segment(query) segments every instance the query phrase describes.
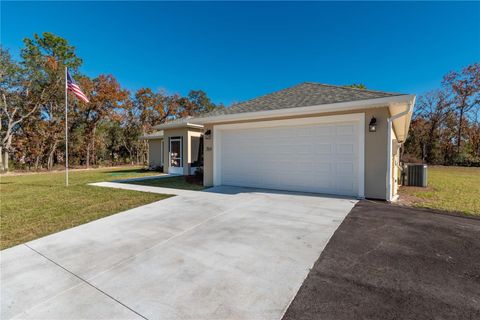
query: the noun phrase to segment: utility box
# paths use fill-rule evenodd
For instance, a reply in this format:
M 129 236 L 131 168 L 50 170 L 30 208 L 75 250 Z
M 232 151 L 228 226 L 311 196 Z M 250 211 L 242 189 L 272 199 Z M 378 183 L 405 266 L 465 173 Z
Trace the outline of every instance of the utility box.
M 427 187 L 427 165 L 423 164 L 407 164 L 404 168 L 403 181 L 403 185 L 408 186 Z

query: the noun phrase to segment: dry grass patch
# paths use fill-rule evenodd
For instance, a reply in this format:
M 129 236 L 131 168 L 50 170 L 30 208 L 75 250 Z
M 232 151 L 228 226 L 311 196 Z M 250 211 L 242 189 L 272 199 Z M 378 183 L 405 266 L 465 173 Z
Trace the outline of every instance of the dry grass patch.
M 401 203 L 412 205 L 418 207 L 437 209 L 441 210 L 459 212 L 472 215 L 480 215 L 480 168 L 450 167 L 436 166 L 428 167 L 428 188 L 408 187 L 401 187 L 400 192 Z

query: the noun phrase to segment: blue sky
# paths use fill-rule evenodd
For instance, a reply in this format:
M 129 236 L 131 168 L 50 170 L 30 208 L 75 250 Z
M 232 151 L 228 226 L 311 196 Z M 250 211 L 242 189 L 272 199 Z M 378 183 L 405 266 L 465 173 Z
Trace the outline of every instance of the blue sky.
M 444 74 L 480 60 L 480 2 L 448 3 L 337 2 L 333 3 L 319 2 L 294 3 L 286 2 L 196 2 L 192 3 L 180 2 L 1 2 L 1 43 L 16 56 L 21 48 L 23 38 L 47 31 L 67 38 L 84 61 L 81 72 L 93 77 L 102 73 L 113 74 L 121 84 L 131 90 L 146 87 L 184 94 L 190 89 L 203 89 L 217 102 L 230 103 L 240 101 L 306 81 L 336 84 L 364 83 L 370 89 L 419 94 L 438 87 Z

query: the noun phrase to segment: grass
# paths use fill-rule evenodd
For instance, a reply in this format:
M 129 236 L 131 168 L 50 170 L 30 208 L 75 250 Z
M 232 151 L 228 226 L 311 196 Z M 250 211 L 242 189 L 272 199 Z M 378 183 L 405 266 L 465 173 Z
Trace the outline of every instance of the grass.
M 133 181 L 126 182 L 124 183 L 139 185 L 147 186 L 162 187 L 178 189 L 191 190 L 197 191 L 205 189 L 201 183 L 197 182 L 193 182 L 187 181 L 186 177 L 182 176 L 174 177 L 152 179 Z
M 141 192 L 91 186 L 87 183 L 156 175 L 158 173 L 131 167 L 127 168 L 84 170 L 70 172 L 70 187 L 64 187 L 64 172 L 0 176 L 0 250 L 97 219 L 122 211 L 169 197 L 168 195 Z
M 428 188 L 406 187 L 401 188 L 400 194 L 406 196 L 414 206 L 420 207 L 459 212 L 466 214 L 480 216 L 480 168 L 450 167 L 433 166 L 428 168 Z

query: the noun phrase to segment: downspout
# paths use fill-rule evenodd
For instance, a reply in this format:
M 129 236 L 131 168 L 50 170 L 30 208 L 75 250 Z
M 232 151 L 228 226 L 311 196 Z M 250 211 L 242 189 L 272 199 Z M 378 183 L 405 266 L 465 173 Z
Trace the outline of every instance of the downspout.
M 405 111 L 399 113 L 387 118 L 387 173 L 386 182 L 387 188 L 386 195 L 386 199 L 389 203 L 392 199 L 392 158 L 392 139 L 391 134 L 393 121 L 406 115 L 411 112 L 414 104 L 414 101 L 408 103 Z

